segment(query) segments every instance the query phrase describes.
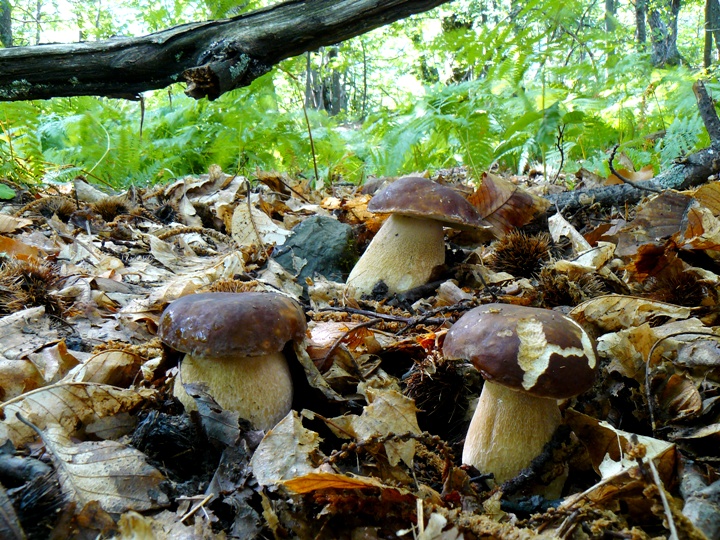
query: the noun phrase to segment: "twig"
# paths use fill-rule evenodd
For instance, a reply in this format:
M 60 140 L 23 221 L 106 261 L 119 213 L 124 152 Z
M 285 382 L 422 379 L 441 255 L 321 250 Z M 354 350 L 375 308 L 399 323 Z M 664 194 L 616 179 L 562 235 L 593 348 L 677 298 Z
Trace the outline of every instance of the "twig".
M 200 509 L 204 507 L 215 495 L 211 494 L 205 497 L 205 498 L 192 508 L 184 515 L 181 517 L 180 521 L 183 522 L 187 519 L 193 515 Z
M 556 145 L 555 145 L 559 152 L 560 156 L 560 163 L 554 178 L 552 182 L 554 184 L 558 179 L 563 167 L 565 159 L 563 144 L 564 137 L 564 133 L 566 126 L 565 124 L 558 126 L 558 136 L 556 140 Z
M 616 144 L 613 148 L 611 153 L 609 157 L 608 163 L 610 171 L 613 174 L 623 182 L 630 185 L 635 188 L 639 190 L 643 190 L 652 192 L 657 193 L 662 193 L 663 190 L 653 187 L 641 184 L 628 179 L 625 177 L 614 168 L 613 162 L 616 154 L 620 144 Z
M 263 250 L 265 256 L 265 260 L 269 261 L 270 257 L 263 240 L 260 234 L 252 214 L 253 209 L 251 203 L 250 197 L 251 191 L 250 192 L 251 186 L 249 181 L 245 179 L 246 191 L 246 198 L 248 210 L 248 218 L 258 239 L 260 248 Z
M 406 324 L 414 324 L 417 319 L 416 317 L 405 317 L 379 313 L 367 310 L 348 307 L 335 307 L 329 306 L 321 309 L 321 311 L 346 312 L 344 313 L 354 314 L 396 322 L 400 322 Z M 428 324 L 444 324 L 448 320 L 443 318 L 431 318 L 423 321 Z
M 215 240 L 226 243 L 232 243 L 232 238 L 216 230 L 202 227 L 198 227 L 182 226 L 184 227 L 179 227 L 157 234 L 156 237 L 161 240 L 165 240 L 176 235 L 188 234 L 192 234 L 194 233 L 204 235 Z

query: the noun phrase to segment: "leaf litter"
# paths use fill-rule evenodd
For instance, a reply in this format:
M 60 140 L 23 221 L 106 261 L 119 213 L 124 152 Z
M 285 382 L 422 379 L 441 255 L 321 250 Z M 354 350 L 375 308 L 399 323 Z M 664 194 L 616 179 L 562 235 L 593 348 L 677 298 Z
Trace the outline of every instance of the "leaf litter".
M 720 357 L 717 338 L 720 183 L 712 181 L 693 192 L 652 194 L 634 209 L 595 208 L 565 216 L 520 182 L 487 173 L 477 187 L 454 171 L 436 178 L 459 189 L 491 224 L 491 235 L 450 232 L 446 263 L 432 283 L 403 294 L 354 298 L 339 284 L 318 275 L 301 284 L 271 256 L 298 224 L 311 215 L 332 216 L 352 226 L 360 251 L 383 223 L 366 208 L 371 195 L 350 189 L 310 190 L 307 183 L 272 173 L 259 173 L 255 184 L 214 167 L 204 176 L 183 178 L 168 186 L 108 195 L 81 181 L 74 182 L 73 205 L 39 192 L 32 206 L 9 200 L 0 213 L 0 275 L 18 261 L 47 265 L 45 285 L 18 277 L 0 282 L 0 457 L 17 466 L 0 468 L 0 535 L 7 538 L 82 537 L 159 538 L 415 538 L 424 540 L 470 538 L 711 538 L 720 521 L 718 507 L 702 503 L 717 492 L 720 431 Z M 479 394 L 483 378 L 466 363 L 445 361 L 440 350 L 447 329 L 468 309 L 491 301 L 552 308 L 568 313 L 594 337 L 602 366 L 592 390 L 562 405 L 564 424 L 540 457 L 514 480 L 492 489 L 481 472 L 461 464 L 459 459 L 473 397 Z M 291 412 L 267 433 L 256 431 L 233 411 L 223 411 L 201 385 L 187 385 L 199 408 L 188 416 L 171 394 L 179 358 L 154 337 L 163 308 L 183 295 L 212 291 L 279 291 L 294 297 L 307 311 L 307 341 L 292 351 L 296 395 Z M 560 468 L 569 472 L 562 499 L 550 502 L 533 495 L 533 487 Z M 537 270 L 523 276 L 520 262 L 534 242 L 550 242 Z M 36 462 L 43 472 L 20 474 Z

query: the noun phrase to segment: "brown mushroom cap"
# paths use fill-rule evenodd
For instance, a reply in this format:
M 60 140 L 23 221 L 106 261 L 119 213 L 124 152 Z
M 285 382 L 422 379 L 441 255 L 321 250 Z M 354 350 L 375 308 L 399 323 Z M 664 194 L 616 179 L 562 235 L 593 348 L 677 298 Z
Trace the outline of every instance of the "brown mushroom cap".
M 504 304 L 487 304 L 473 309 L 462 316 L 446 334 L 442 352 L 448 359 L 465 359 L 471 361 L 487 380 L 539 397 L 558 399 L 563 399 L 577 395 L 588 389 L 593 384 L 597 367 L 595 352 L 590 338 L 575 321 L 551 310 Z
M 368 210 L 377 213 L 390 213 L 422 219 L 430 219 L 446 223 L 456 229 L 476 229 L 489 227 L 475 208 L 460 194 L 451 188 L 421 177 L 410 177 L 401 178 L 390 184 L 375 195 L 368 204 Z
M 258 356 L 280 351 L 289 340 L 301 342 L 305 336 L 306 326 L 305 316 L 299 305 L 291 299 L 281 294 L 256 292 L 232 293 L 217 292 L 187 295 L 171 303 L 162 314 L 158 329 L 158 336 L 169 347 L 197 358 L 222 358 L 242 356 Z

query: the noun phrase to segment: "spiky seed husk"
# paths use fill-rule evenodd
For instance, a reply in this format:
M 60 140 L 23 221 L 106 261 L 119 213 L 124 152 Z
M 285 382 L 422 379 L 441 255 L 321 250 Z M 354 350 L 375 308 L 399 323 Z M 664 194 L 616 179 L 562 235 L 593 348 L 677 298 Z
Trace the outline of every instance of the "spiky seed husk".
M 537 274 L 546 263 L 551 260 L 552 239 L 548 233 L 540 233 L 532 235 L 528 235 L 521 231 L 513 230 L 493 245 L 494 252 L 488 265 L 494 270 L 509 273 L 515 277 L 521 277 L 530 278 Z

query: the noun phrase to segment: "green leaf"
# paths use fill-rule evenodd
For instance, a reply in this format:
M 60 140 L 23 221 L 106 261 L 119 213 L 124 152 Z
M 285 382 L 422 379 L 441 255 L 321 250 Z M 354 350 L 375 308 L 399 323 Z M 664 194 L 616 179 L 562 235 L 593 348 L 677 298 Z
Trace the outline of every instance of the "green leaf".
M 16 194 L 14 190 L 4 184 L 0 184 L 0 199 L 8 200 L 14 198 Z

